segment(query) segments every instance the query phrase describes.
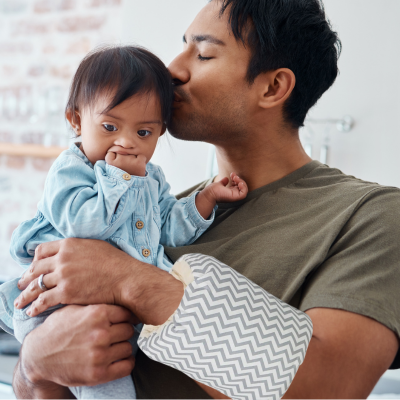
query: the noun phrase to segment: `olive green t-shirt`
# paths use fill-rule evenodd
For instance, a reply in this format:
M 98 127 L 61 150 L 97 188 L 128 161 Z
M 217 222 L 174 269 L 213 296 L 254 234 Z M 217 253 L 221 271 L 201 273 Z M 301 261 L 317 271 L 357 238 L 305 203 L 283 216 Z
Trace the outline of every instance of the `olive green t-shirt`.
M 189 246 L 165 249 L 166 254 L 175 262 L 183 254 L 200 253 L 212 256 L 228 265 L 283 301 L 303 311 L 316 307 L 323 307 L 341 309 L 373 318 L 386 326 L 400 336 L 400 189 L 363 181 L 317 162 L 313 161 L 282 179 L 250 192 L 245 200 L 234 203 L 219 204 L 214 223 L 195 243 Z M 210 398 L 197 384 L 181 372 L 151 360 L 139 350 L 133 375 L 139 398 Z M 206 186 L 206 181 L 182 194 L 186 196 Z

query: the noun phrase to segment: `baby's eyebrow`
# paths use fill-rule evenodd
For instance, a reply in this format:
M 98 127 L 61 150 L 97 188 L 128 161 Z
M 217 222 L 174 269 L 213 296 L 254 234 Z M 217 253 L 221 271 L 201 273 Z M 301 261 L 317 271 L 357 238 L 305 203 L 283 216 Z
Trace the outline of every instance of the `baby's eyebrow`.
M 110 117 L 115 119 L 122 120 L 122 118 L 116 116 L 110 113 L 105 113 L 99 112 L 101 113 L 97 113 L 99 114 L 97 115 L 104 116 L 102 115 Z
M 160 120 L 150 120 L 148 121 L 140 121 L 139 124 L 141 125 L 145 125 L 154 124 L 161 125 L 164 123 Z M 115 119 L 122 120 L 123 118 L 118 117 L 110 113 L 99 113 L 99 115 L 103 115 L 111 117 Z
M 143 121 L 138 124 L 162 124 L 162 121 L 158 120 L 154 120 L 152 121 Z

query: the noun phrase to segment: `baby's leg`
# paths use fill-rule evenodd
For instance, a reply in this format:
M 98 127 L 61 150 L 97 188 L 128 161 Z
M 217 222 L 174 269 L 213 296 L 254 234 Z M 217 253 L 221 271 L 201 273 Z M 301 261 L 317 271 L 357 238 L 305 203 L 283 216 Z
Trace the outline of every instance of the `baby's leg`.
M 23 310 L 14 308 L 13 324 L 14 326 L 14 334 L 17 340 L 22 343 L 28 333 L 43 323 L 51 313 L 60 308 L 65 306 L 60 305 L 50 308 L 43 313 L 35 317 L 30 317 L 26 314 L 26 310 L 30 307 L 26 306 Z
M 91 387 L 71 387 L 69 388 L 74 395 L 78 399 L 113 399 L 111 398 L 120 399 L 136 399 L 136 392 L 131 375 L 117 380 Z

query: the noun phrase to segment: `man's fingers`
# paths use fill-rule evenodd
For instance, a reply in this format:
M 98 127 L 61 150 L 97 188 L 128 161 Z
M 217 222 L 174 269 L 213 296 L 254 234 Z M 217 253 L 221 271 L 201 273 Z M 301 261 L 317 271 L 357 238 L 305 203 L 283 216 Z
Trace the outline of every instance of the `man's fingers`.
M 40 314 L 45 311 L 49 308 L 56 305 L 60 304 L 59 296 L 57 290 L 49 290 L 51 291 L 42 292 L 39 296 L 31 305 L 27 311 L 27 313 L 30 317 L 34 317 Z
M 108 353 L 110 357 L 110 363 L 116 362 L 119 360 L 125 359 L 131 356 L 132 354 L 132 346 L 129 342 L 125 341 L 126 342 L 119 343 L 112 345 Z
M 62 240 L 57 240 L 59 241 L 55 241 L 43 243 L 36 247 L 35 252 L 34 261 L 40 260 L 46 258 L 51 257 L 55 255 L 59 252 L 61 246 Z
M 118 343 L 126 341 L 130 339 L 133 335 L 135 331 L 134 326 L 133 328 L 132 324 L 126 323 L 120 323 L 112 325 L 110 329 L 111 343 Z
M 38 277 L 29 284 L 17 298 L 14 303 L 14 306 L 19 309 L 23 308 L 30 303 L 38 298 L 44 291 L 39 287 L 38 282 Z M 49 274 L 44 277 L 43 282 L 49 290 L 55 286 L 55 279 L 54 274 Z
M 110 379 L 110 381 L 113 380 L 119 379 L 130 375 L 135 365 L 135 360 L 133 356 L 130 356 L 129 358 L 110 364 L 107 371 L 107 375 Z
M 110 322 L 113 324 L 117 324 L 125 322 L 131 323 L 133 320 L 133 314 L 127 309 L 120 306 L 110 305 L 107 308 L 108 317 Z
M 47 275 L 51 274 L 54 270 L 54 260 L 50 258 L 51 256 L 38 260 L 37 261 L 33 261 L 30 267 L 24 274 L 21 278 L 18 283 L 18 289 L 22 290 L 26 289 L 28 285 L 42 274 Z M 46 287 L 51 288 L 51 282 L 48 281 L 49 278 L 47 276 L 45 283 Z M 46 285 L 49 284 L 49 286 Z

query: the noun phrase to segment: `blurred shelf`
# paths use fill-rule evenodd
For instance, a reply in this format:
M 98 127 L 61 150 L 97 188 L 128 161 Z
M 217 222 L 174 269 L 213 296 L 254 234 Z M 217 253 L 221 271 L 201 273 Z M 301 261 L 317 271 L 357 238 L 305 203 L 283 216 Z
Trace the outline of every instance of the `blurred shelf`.
M 57 158 L 61 152 L 67 149 L 67 148 L 55 146 L 47 147 L 42 145 L 26 144 L 22 144 L 0 143 L 0 154 L 4 155 L 21 156 L 35 157 L 42 158 Z

